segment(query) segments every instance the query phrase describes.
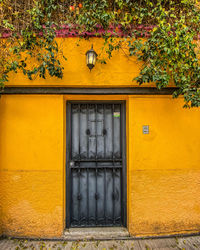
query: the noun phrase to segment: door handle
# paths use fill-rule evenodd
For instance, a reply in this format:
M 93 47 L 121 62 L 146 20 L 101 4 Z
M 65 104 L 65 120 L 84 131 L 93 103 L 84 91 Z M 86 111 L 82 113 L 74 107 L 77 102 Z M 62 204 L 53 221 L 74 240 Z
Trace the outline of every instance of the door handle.
M 75 166 L 75 162 L 74 161 L 70 161 L 69 164 L 70 168 L 73 168 Z

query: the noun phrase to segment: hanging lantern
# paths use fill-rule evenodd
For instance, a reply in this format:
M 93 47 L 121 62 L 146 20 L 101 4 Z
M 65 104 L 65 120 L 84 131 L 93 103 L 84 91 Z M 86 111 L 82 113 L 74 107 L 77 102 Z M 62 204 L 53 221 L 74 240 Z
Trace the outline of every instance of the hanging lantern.
M 96 62 L 97 54 L 94 50 L 93 48 L 93 44 L 91 48 L 91 49 L 86 52 L 86 61 L 87 65 L 90 70 L 91 71 L 93 67 L 94 67 Z

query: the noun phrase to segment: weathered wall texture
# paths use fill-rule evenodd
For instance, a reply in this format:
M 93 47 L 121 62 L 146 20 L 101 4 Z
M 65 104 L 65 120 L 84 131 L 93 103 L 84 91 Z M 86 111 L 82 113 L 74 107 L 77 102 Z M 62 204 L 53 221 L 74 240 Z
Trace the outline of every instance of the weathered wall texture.
M 128 229 L 132 235 L 152 235 L 200 231 L 200 131 L 199 127 L 200 121 L 200 109 L 182 109 L 183 103 L 182 99 L 174 100 L 168 96 L 78 96 L 34 95 L 2 95 L 0 101 L 0 233 L 16 236 L 61 237 L 65 224 L 65 142 L 66 138 L 65 123 L 66 112 L 65 105 L 67 100 L 127 100 L 127 175 L 128 183 L 127 187 Z M 112 59 L 107 65 L 97 64 L 91 72 L 87 68 L 85 60 L 85 52 L 93 45 L 98 54 L 103 40 L 95 38 L 88 41 L 80 40 L 80 47 L 76 45 L 78 38 L 69 38 L 65 40 L 58 38 L 58 42 L 62 44 L 64 53 L 69 61 L 63 63 L 65 67 L 63 80 L 52 78 L 45 80 L 39 78 L 34 81 L 27 80 L 22 74 L 11 75 L 9 86 L 55 86 L 98 87 L 121 87 L 132 86 L 136 84 L 131 79 L 138 74 L 140 65 L 133 57 L 130 61 L 122 52 L 115 52 Z M 142 125 L 150 125 L 150 133 L 146 135 L 142 134 Z
M 199 152 L 200 142 L 200 132 L 199 128 L 200 118 L 200 109 L 182 109 L 182 100 L 174 100 L 169 97 L 153 97 L 139 98 L 131 97 L 129 100 L 129 167 L 128 175 L 129 187 L 129 226 L 130 232 L 135 235 L 145 235 L 179 233 L 200 231 L 200 156 Z M 142 135 L 142 125 L 150 125 L 150 135 Z
M 19 236 L 41 236 L 45 237 L 60 236 L 63 230 L 63 163 L 63 96 L 1 96 L 0 117 L 0 171 L 1 175 L 0 190 L 0 201 L 2 208 L 1 215 L 3 234 Z
M 10 75 L 10 81 L 8 85 L 13 86 L 58 86 L 83 87 L 126 87 L 139 86 L 133 79 L 138 76 L 139 72 L 140 72 L 141 62 L 137 61 L 136 57 L 127 57 L 128 50 L 124 49 L 124 53 L 122 50 L 114 51 L 111 60 L 107 60 L 107 64 L 96 63 L 94 69 L 90 72 L 86 65 L 86 58 L 85 53 L 90 49 L 92 44 L 93 44 L 95 52 L 100 55 L 104 40 L 100 38 L 90 38 L 89 40 L 81 39 L 77 38 L 57 38 L 57 41 L 65 57 L 67 57 L 67 61 L 61 59 L 62 64 L 64 67 L 64 75 L 62 79 L 58 79 L 50 77 L 43 79 L 37 78 L 31 81 L 21 73 L 15 74 L 14 73 Z M 155 86 L 155 84 L 151 84 L 147 83 L 142 85 L 142 87 L 147 86 Z
M 101 53 L 101 48 L 103 44 L 103 40 L 99 38 L 92 38 L 88 41 L 83 39 L 79 41 L 79 38 L 57 38 L 58 43 L 61 45 L 61 49 L 63 50 L 63 54 L 67 57 L 67 61 L 61 60 L 64 67 L 64 75 L 62 79 L 50 78 L 49 76 L 45 79 L 36 78 L 36 80 L 31 81 L 24 77 L 22 73 L 14 74 L 11 75 L 9 85 L 14 86 L 18 85 L 23 86 L 60 86 L 83 87 L 129 87 L 137 84 L 131 80 L 139 74 L 140 65 L 136 58 L 132 57 L 131 59 L 126 56 L 121 50 L 113 52 L 113 56 L 111 60 L 108 60 L 106 65 L 97 63 L 93 70 L 90 72 L 86 65 L 86 58 L 85 54 L 91 47 L 93 43 L 95 51 L 99 54 Z M 76 46 L 78 42 L 79 46 Z
M 200 120 L 200 109 L 182 109 L 183 103 L 181 99 L 175 100 L 167 96 L 147 97 L 137 96 L 78 96 L 12 95 L 3 95 L 0 101 L 0 168 L 1 180 L 0 185 L 1 217 L 3 234 L 17 236 L 58 237 L 62 235 L 65 223 L 65 113 L 65 104 L 67 100 L 127 100 L 127 152 L 128 158 L 127 175 L 128 183 L 127 187 L 128 201 L 128 229 L 132 235 L 153 235 L 200 231 L 200 156 L 199 152 L 200 144 L 200 132 L 199 128 Z M 150 125 L 150 133 L 146 135 L 142 134 L 142 125 Z

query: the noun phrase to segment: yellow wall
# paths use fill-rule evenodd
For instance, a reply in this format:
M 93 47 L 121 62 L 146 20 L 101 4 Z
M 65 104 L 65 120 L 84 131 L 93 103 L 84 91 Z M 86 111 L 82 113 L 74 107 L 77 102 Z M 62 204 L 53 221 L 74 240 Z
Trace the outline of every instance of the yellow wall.
M 200 145 L 200 109 L 182 109 L 183 102 L 181 98 L 173 100 L 170 96 L 78 96 L 48 95 L 2 95 L 0 99 L 0 233 L 7 235 L 18 236 L 61 237 L 65 224 L 65 168 L 66 114 L 65 105 L 67 100 L 126 100 L 127 114 L 127 195 L 128 229 L 132 235 L 152 235 L 200 231 L 200 155 L 199 151 Z M 90 72 L 86 65 L 85 58 L 85 52 L 93 45 L 98 54 L 103 41 L 95 37 L 89 41 L 82 40 L 77 47 L 78 38 L 69 38 L 65 40 L 58 39 L 68 60 L 65 64 L 64 77 L 61 81 L 55 78 L 39 79 L 32 81 L 26 79 L 21 73 L 11 75 L 9 86 L 55 86 L 98 87 L 121 87 L 134 86 L 133 77 L 138 75 L 140 65 L 133 57 L 130 61 L 122 52 L 115 52 L 111 61 L 106 65 L 97 64 L 94 69 Z M 142 125 L 150 125 L 150 134 L 142 135 Z
M 2 209 L 2 221 L 3 233 L 8 235 L 51 236 L 59 235 L 63 228 L 63 168 L 64 164 L 63 159 L 63 118 L 63 96 L 41 96 L 1 96 L 0 117 L 0 167 L 1 171 L 0 198 Z
M 200 145 L 200 132 L 199 128 L 200 120 L 200 109 L 182 109 L 182 99 L 174 100 L 169 97 L 153 97 L 139 98 L 131 97 L 129 100 L 129 169 L 128 173 L 129 187 L 129 225 L 130 231 L 134 234 L 148 235 L 159 234 L 182 233 L 200 231 L 200 155 L 199 151 Z M 142 135 L 142 125 L 150 125 L 150 131 L 149 135 Z
M 141 66 L 141 62 L 137 61 L 137 58 L 133 56 L 129 57 L 127 56 L 128 50 L 124 49 L 125 50 L 114 51 L 111 60 L 107 60 L 107 64 L 106 65 L 98 63 L 96 65 L 91 71 L 87 68 L 86 63 L 86 58 L 85 54 L 90 48 L 93 43 L 94 49 L 99 56 L 102 51 L 102 47 L 104 43 L 104 40 L 100 38 L 91 38 L 88 40 L 76 38 L 57 38 L 57 40 L 59 47 L 63 54 L 67 59 L 67 61 L 60 59 L 62 64 L 64 67 L 64 74 L 62 79 L 47 77 L 46 79 L 38 78 L 34 80 L 30 80 L 26 77 L 20 72 L 17 74 L 14 73 L 9 76 L 10 82 L 6 85 L 13 86 L 58 86 L 81 87 L 126 87 L 139 86 L 133 79 L 138 76 Z M 142 85 L 142 87 L 147 86 L 156 86 L 152 82 L 151 84 L 147 83 Z M 33 63 L 32 59 L 30 63 Z
M 3 95 L 0 100 L 0 186 L 1 216 L 3 234 L 17 236 L 58 237 L 62 235 L 65 223 L 65 121 L 65 104 L 67 100 L 126 100 L 127 106 L 127 152 L 128 158 L 127 175 L 128 183 L 127 187 L 128 199 L 128 229 L 132 235 L 152 235 L 200 231 L 200 156 L 199 152 L 200 144 L 200 132 L 199 128 L 200 120 L 200 109 L 182 109 L 182 99 L 173 100 L 170 96 L 80 96 L 32 95 Z M 142 125 L 150 125 L 150 135 L 142 135 Z
M 99 54 L 101 53 L 101 49 L 104 41 L 99 38 L 92 38 L 88 41 L 83 39 L 79 41 L 78 38 L 69 38 L 65 39 L 61 38 L 57 38 L 58 45 L 60 43 L 60 48 L 63 52 L 63 54 L 67 57 L 67 61 L 61 60 L 62 64 L 64 67 L 64 74 L 63 79 L 60 79 L 48 77 L 45 79 L 35 78 L 37 79 L 32 81 L 24 77 L 22 73 L 14 74 L 10 75 L 10 81 L 8 85 L 13 86 L 30 86 L 28 85 L 35 86 L 52 86 L 91 87 L 122 87 L 120 86 L 127 87 L 138 85 L 131 80 L 139 74 L 140 64 L 134 56 L 130 59 L 124 54 L 122 50 L 113 52 L 113 56 L 111 60 L 108 60 L 106 65 L 98 63 L 96 65 L 91 71 L 87 68 L 86 63 L 86 59 L 85 52 L 91 48 L 91 44 L 93 44 L 95 51 Z M 78 42 L 79 46 L 76 46 Z

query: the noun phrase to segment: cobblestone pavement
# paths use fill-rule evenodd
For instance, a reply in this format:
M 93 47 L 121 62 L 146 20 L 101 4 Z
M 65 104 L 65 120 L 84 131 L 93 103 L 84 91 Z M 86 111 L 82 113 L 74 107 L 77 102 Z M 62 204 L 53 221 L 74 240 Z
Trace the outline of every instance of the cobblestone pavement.
M 114 249 L 127 250 L 131 249 L 140 250 L 147 250 L 158 249 L 163 250 L 172 249 L 190 250 L 194 249 L 195 250 L 200 249 L 200 236 L 194 236 L 190 237 L 177 237 L 157 239 L 126 240 L 92 241 L 55 241 L 47 240 L 49 241 L 30 240 L 8 239 L 0 239 L 0 250 L 17 249 L 46 250 L 51 250 L 55 249 L 59 250 L 63 249 L 80 250 L 78 249 L 91 250 L 95 249 L 108 250 L 116 250 Z

